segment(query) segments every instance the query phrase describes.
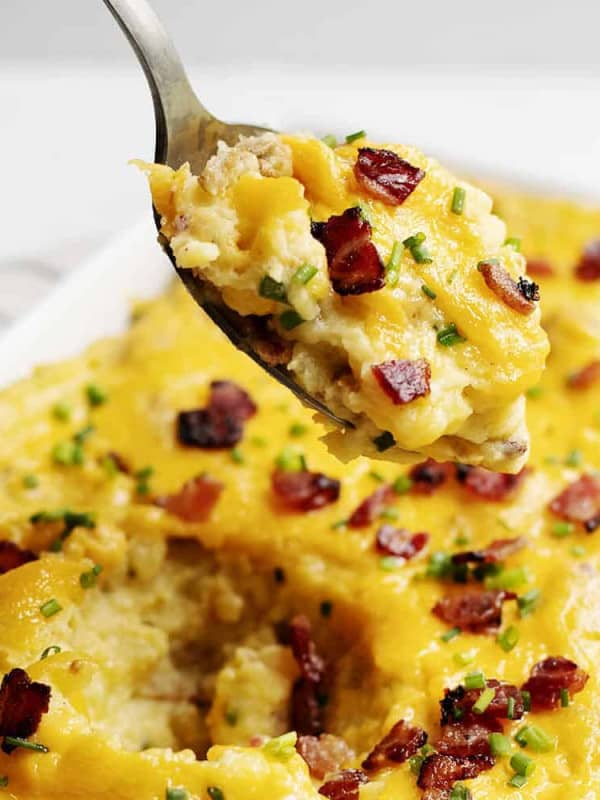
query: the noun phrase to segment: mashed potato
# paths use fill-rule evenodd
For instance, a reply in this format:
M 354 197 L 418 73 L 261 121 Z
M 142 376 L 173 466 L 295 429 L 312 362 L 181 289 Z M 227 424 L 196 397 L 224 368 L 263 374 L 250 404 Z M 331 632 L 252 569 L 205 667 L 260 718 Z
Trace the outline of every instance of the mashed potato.
M 240 314 L 264 315 L 270 320 L 271 334 L 293 343 L 283 359 L 298 383 L 355 427 L 329 431 L 324 441 L 343 462 L 360 455 L 409 462 L 427 455 L 517 472 L 527 460 L 528 440 L 523 392 L 538 381 L 548 349 L 535 299 L 537 289 L 525 279 L 525 261 L 512 242 L 506 244 L 506 227 L 491 211 L 491 199 L 479 189 L 457 180 L 433 160 L 408 147 L 372 144 L 362 136 L 333 148 L 316 138 L 265 134 L 229 147 L 223 143 L 197 179 L 186 164 L 176 171 L 162 165 L 147 165 L 154 202 L 178 266 L 191 269 L 219 290 L 225 303 Z M 498 275 L 510 295 L 498 285 Z

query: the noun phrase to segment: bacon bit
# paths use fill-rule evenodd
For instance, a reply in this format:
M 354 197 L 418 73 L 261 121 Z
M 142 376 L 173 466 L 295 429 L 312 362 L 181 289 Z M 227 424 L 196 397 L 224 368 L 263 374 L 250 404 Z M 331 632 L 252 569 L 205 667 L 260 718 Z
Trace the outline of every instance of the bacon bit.
M 494 540 L 485 549 L 465 551 L 457 553 L 452 556 L 452 562 L 455 564 L 473 563 L 478 564 L 494 564 L 505 561 L 508 557 L 521 550 L 526 546 L 526 541 L 524 537 L 509 538 Z
M 381 554 L 402 558 L 409 560 L 423 550 L 429 540 L 429 534 L 424 532 L 412 534 L 406 529 L 396 528 L 391 525 L 384 525 L 377 531 L 376 538 L 376 548 Z
M 420 748 L 426 744 L 428 737 L 427 733 L 421 728 L 409 725 L 405 720 L 399 720 L 388 733 L 374 748 L 362 763 L 362 768 L 368 771 L 376 770 L 397 764 L 403 763 L 416 754 Z
M 527 273 L 536 277 L 549 277 L 554 276 L 555 272 L 551 265 L 546 260 L 540 259 L 527 259 Z
M 395 405 L 403 405 L 411 402 L 418 398 L 427 396 L 430 392 L 430 386 L 431 370 L 429 362 L 425 359 L 410 360 L 406 359 L 401 359 L 384 362 L 371 368 L 374 376 L 382 389 L 391 399 Z
M 530 315 L 535 309 L 534 300 L 539 300 L 539 292 L 536 284 L 531 284 L 521 277 L 518 284 L 503 266 L 492 260 L 480 262 L 477 267 L 489 289 L 506 305 L 523 315 Z M 523 279 L 525 283 L 521 284 Z
M 600 360 L 596 360 L 591 362 L 583 368 L 569 376 L 568 381 L 568 387 L 579 390 L 584 390 L 589 388 L 600 381 Z
M 322 709 L 319 699 L 318 685 L 300 676 L 293 685 L 291 699 L 291 728 L 296 731 L 298 735 L 306 735 L 319 736 L 323 731 Z
M 585 529 L 591 532 L 598 526 L 600 514 L 600 479 L 591 475 L 583 475 L 563 490 L 549 505 L 550 510 L 555 514 L 565 520 L 583 523 Z
M 291 715 L 292 728 L 300 735 L 310 735 L 317 736 L 323 732 L 322 716 L 320 699 L 323 694 L 322 688 L 325 676 L 325 663 L 318 653 L 314 642 L 311 637 L 311 625 L 306 615 L 296 615 L 289 624 L 289 641 L 293 655 L 300 669 L 301 675 L 294 684 L 292 692 Z
M 157 498 L 154 503 L 186 522 L 202 522 L 208 519 L 224 487 L 222 483 L 204 474 L 202 474 L 187 481 L 177 493 Z
M 315 473 L 305 470 L 295 472 L 277 469 L 271 475 L 272 491 L 287 509 L 303 512 L 319 509 L 338 501 L 340 493 L 340 481 L 328 477 L 321 473 Z
M 31 681 L 28 675 L 24 670 L 16 668 L 4 675 L 0 689 L 0 735 L 21 738 L 25 739 L 35 733 L 39 726 L 42 715 L 48 712 L 51 693 L 50 687 L 44 684 Z M 10 753 L 14 750 L 14 746 L 3 743 L 2 750 L 6 753 Z
M 231 381 L 213 381 L 210 385 L 210 393 L 207 408 L 179 412 L 177 419 L 177 436 L 180 443 L 187 446 L 205 449 L 219 449 L 233 447 L 241 440 L 243 433 L 243 424 L 255 414 L 258 409 L 246 392 Z
M 395 493 L 391 485 L 383 485 L 365 499 L 359 505 L 352 513 L 347 521 L 347 525 L 352 528 L 360 528 L 365 527 L 372 523 L 380 514 L 389 502 L 395 497 Z
M 461 464 L 457 468 L 457 479 L 472 494 L 483 499 L 496 502 L 508 499 L 517 491 L 530 470 L 526 466 L 518 474 L 499 473 L 480 467 L 473 467 Z
M 430 495 L 454 475 L 455 469 L 455 465 L 451 462 L 438 462 L 430 458 L 425 461 L 412 467 L 408 474 L 412 482 L 411 491 L 413 493 Z
M 7 541 L 0 541 L 0 575 L 12 570 L 32 561 L 37 560 L 38 556 L 33 552 L 29 550 L 21 548 L 13 542 Z
M 455 782 L 474 778 L 482 772 L 491 769 L 495 763 L 495 759 L 489 755 L 478 755 L 461 758 L 456 756 L 434 753 L 426 758 L 421 765 L 418 781 L 418 787 L 426 789 L 450 790 Z
M 384 149 L 361 148 L 358 152 L 358 157 L 354 168 L 354 172 L 357 182 L 366 192 L 382 202 L 391 205 L 401 205 L 422 181 L 426 174 L 422 169 L 415 167 L 392 151 Z
M 556 708 L 561 699 L 561 690 L 567 690 L 570 697 L 583 690 L 589 678 L 588 674 L 575 663 L 563 657 L 549 657 L 537 663 L 532 668 L 529 678 L 521 689 L 530 692 L 532 707 L 539 710 Z
M 600 238 L 589 243 L 586 247 L 575 270 L 576 277 L 580 280 L 587 282 L 600 280 Z
M 318 792 L 332 800 L 359 800 L 359 786 L 369 781 L 363 770 L 353 769 L 349 769 L 342 771 L 335 776 L 320 787 Z
M 299 667 L 303 677 L 315 683 L 319 683 L 323 679 L 325 665 L 323 659 L 318 655 L 316 646 L 311 637 L 311 625 L 309 619 L 304 615 L 300 614 L 295 616 L 289 623 L 290 646 L 294 657 Z
M 494 720 L 476 718 L 473 714 L 468 716 L 445 727 L 441 737 L 434 743 L 435 749 L 442 754 L 463 758 L 480 755 L 491 755 L 489 740 L 490 733 L 502 731 L 502 726 Z
M 446 595 L 433 607 L 432 613 L 443 621 L 454 627 L 477 634 L 496 634 L 501 627 L 502 619 L 502 607 L 504 602 L 515 599 L 517 595 L 512 592 L 502 590 L 476 591 L 464 591 L 458 594 Z
M 355 754 L 341 737 L 323 733 L 320 737 L 307 735 L 298 737 L 296 749 L 308 765 L 311 776 L 322 781 L 326 775 L 339 770 L 342 764 L 352 759 Z
M 483 720 L 490 724 L 500 719 L 508 719 L 509 698 L 513 701 L 512 719 L 519 719 L 523 716 L 525 709 L 521 692 L 516 686 L 498 681 L 494 679 L 486 680 L 486 688 L 493 688 L 495 692 L 494 698 L 482 714 L 476 716 L 470 712 L 484 690 L 478 689 L 467 690 L 462 684 L 454 689 L 446 689 L 444 697 L 440 702 L 442 726 L 457 724 L 457 717 L 462 722 L 477 722 Z
M 334 291 L 341 295 L 356 295 L 375 291 L 380 289 L 385 285 L 384 268 L 376 248 L 371 241 L 372 229 L 370 223 L 363 217 L 359 207 L 354 207 L 345 210 L 342 215 L 330 217 L 327 222 L 312 222 L 311 227 L 312 235 L 325 246 L 330 277 Z

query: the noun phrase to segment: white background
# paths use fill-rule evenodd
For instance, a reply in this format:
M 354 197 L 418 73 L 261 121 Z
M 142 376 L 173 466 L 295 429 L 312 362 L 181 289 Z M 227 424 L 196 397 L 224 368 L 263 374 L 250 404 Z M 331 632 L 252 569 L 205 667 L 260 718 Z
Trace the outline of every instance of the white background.
M 210 109 L 225 118 L 341 133 L 365 127 L 374 135 L 413 142 L 441 157 L 482 171 L 504 173 L 521 180 L 547 183 L 572 192 L 600 196 L 600 3 L 595 0 L 432 0 L 369 2 L 326 0 L 230 2 L 201 0 L 155 0 L 154 4 L 175 37 L 198 92 Z M 144 82 L 124 39 L 100 0 L 2 0 L 0 6 L 0 150 L 2 161 L 0 268 L 0 322 L 16 315 L 44 291 L 56 275 L 149 211 L 145 185 L 127 160 L 135 156 L 151 158 L 153 134 L 151 108 Z

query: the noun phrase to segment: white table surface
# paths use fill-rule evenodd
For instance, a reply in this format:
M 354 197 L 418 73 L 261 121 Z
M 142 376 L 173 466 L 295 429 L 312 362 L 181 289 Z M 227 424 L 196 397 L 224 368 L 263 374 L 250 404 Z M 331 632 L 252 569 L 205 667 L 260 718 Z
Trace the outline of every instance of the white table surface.
M 209 108 L 224 118 L 265 123 L 274 127 L 340 133 L 366 127 L 373 136 L 412 142 L 443 159 L 468 164 L 471 170 L 508 175 L 520 181 L 546 184 L 578 194 L 600 197 L 600 77 L 584 71 L 431 70 L 421 72 L 295 68 L 264 66 L 192 70 L 192 80 Z M 0 329 L 45 294 L 58 277 L 150 211 L 144 179 L 126 162 L 133 157 L 152 157 L 153 125 L 150 101 L 141 73 L 133 67 L 51 66 L 18 62 L 0 65 L 0 92 L 3 189 L 0 193 L 0 215 L 5 229 L 0 246 Z

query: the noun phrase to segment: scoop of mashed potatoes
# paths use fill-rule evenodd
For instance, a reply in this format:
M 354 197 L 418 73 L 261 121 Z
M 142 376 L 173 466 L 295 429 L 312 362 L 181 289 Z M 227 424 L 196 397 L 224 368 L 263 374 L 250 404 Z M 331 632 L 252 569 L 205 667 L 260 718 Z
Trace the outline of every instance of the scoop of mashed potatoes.
M 345 462 L 359 455 L 411 462 L 428 455 L 440 461 L 454 459 L 514 473 L 525 465 L 529 444 L 525 420 L 524 392 L 538 381 L 549 348 L 540 324 L 538 287 L 524 277 L 526 265 L 514 242 L 506 241 L 505 224 L 492 213 L 492 201 L 484 192 L 453 177 L 436 162 L 410 147 L 372 144 L 362 135 L 334 148 L 311 136 L 283 136 L 267 133 L 230 147 L 222 142 L 200 176 L 193 176 L 187 163 L 176 171 L 164 165 L 147 165 L 153 198 L 178 266 L 191 271 L 217 289 L 226 305 L 240 314 L 265 317 L 271 335 L 285 344 L 277 349 L 295 380 L 351 426 L 328 430 L 324 438 L 330 449 Z

